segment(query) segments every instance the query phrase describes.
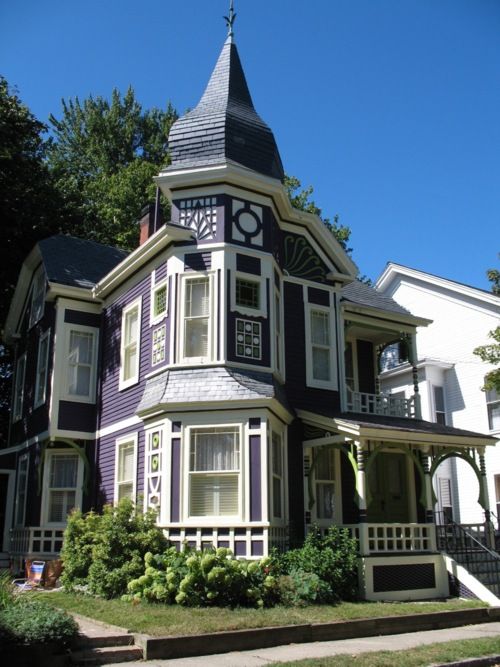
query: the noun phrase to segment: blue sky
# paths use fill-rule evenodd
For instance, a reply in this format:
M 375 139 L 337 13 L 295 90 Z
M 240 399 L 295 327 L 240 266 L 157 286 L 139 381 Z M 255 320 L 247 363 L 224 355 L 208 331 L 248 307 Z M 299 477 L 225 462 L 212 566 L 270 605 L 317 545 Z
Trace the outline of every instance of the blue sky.
M 257 111 L 274 130 L 286 172 L 315 187 L 314 199 L 329 218 L 338 212 L 341 222 L 352 228 L 353 258 L 363 274 L 375 279 L 389 260 L 489 290 L 485 270 L 497 266 L 500 243 L 500 6 L 499 0 L 244 0 L 235 0 L 235 37 Z M 164 106 L 169 99 L 180 112 L 198 103 L 227 32 L 221 17 L 228 10 L 228 0 L 142 0 L 26 0 L 22 3 L 3 1 L 0 6 L 0 72 L 18 88 L 21 97 L 39 119 L 46 121 L 50 112 L 60 116 L 61 98 L 109 95 L 114 86 L 123 91 L 131 84 L 144 107 Z

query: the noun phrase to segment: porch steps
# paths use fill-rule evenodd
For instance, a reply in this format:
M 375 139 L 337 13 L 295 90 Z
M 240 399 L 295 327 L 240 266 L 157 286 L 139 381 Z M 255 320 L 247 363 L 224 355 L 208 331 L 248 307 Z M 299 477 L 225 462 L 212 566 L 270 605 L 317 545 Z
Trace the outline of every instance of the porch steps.
M 79 636 L 71 650 L 70 658 L 72 665 L 82 666 L 111 664 L 142 660 L 143 656 L 143 650 L 134 644 L 134 636 L 121 628 L 106 625 L 74 614 L 80 629 Z
M 466 570 L 468 574 L 472 576 L 486 588 L 498 599 L 500 599 L 500 560 L 496 558 L 486 551 L 478 551 L 473 553 L 473 558 L 468 558 L 462 553 L 448 551 L 448 555 L 452 558 Z

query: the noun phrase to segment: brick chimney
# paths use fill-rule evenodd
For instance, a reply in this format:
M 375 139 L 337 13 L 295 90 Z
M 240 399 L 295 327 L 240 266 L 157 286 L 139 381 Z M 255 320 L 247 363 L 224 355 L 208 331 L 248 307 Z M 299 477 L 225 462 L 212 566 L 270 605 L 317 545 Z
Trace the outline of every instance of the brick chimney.
M 141 216 L 138 222 L 140 229 L 140 234 L 139 245 L 142 245 L 155 231 L 155 203 L 149 203 L 142 208 L 141 212 Z M 157 223 L 159 228 L 161 223 L 158 219 Z

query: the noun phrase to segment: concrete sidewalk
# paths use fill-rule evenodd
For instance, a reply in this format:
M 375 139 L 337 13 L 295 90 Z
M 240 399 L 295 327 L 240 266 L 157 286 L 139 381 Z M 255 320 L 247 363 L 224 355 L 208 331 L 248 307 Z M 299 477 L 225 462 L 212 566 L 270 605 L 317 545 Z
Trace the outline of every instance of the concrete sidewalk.
M 422 645 L 448 641 L 486 637 L 500 637 L 500 621 L 482 624 L 465 626 L 455 628 L 364 638 L 288 645 L 247 651 L 167 660 L 156 659 L 145 662 L 135 662 L 117 663 L 114 667 L 165 667 L 261 667 L 270 663 L 292 661 L 310 658 L 322 658 L 339 654 L 357 655 L 361 653 L 390 650 L 395 651 L 414 648 Z

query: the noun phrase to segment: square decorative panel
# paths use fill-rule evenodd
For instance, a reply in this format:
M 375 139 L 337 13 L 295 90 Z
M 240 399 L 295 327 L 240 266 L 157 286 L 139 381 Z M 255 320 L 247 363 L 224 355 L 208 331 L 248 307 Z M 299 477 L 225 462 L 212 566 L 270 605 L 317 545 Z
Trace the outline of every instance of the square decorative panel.
M 236 356 L 259 360 L 261 359 L 262 346 L 261 323 L 240 319 L 236 319 Z
M 165 325 L 159 327 L 153 331 L 152 352 L 152 365 L 159 364 L 165 360 L 166 338 L 166 329 Z
M 179 202 L 179 224 L 195 231 L 197 239 L 214 238 L 216 234 L 217 218 L 217 201 L 216 197 L 203 197 L 201 198 L 183 200 Z

